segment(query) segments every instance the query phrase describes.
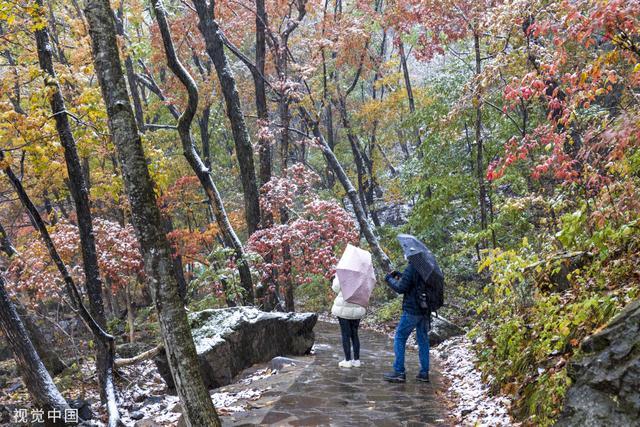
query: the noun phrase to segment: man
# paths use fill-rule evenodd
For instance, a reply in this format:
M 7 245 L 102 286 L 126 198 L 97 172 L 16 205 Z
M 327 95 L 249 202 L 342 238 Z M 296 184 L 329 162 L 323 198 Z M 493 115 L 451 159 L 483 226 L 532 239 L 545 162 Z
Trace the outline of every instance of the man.
M 418 382 L 429 382 L 429 340 L 428 331 L 430 327 L 430 313 L 428 309 L 421 309 L 418 298 L 419 287 L 421 278 L 416 268 L 410 262 L 402 274 L 396 271 L 388 274 L 385 278 L 386 282 L 394 291 L 403 295 L 403 312 L 395 334 L 394 343 L 395 360 L 392 372 L 384 374 L 384 379 L 390 382 L 399 383 L 406 381 L 405 364 L 405 346 L 408 338 L 414 329 L 416 330 L 417 341 L 419 349 L 420 373 L 415 377 Z

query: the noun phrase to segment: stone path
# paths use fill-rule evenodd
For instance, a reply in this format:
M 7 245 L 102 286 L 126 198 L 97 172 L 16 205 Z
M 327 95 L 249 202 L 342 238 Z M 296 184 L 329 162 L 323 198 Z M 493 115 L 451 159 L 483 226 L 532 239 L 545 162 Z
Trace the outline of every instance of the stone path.
M 403 384 L 391 384 L 383 381 L 382 374 L 390 369 L 393 359 L 392 342 L 388 337 L 378 333 L 364 330 L 360 330 L 362 368 L 340 369 L 336 364 L 343 357 L 338 325 L 319 322 L 316 329 L 315 357 L 313 363 L 307 366 L 262 420 L 262 425 L 314 426 L 318 425 L 345 426 L 441 426 L 448 425 L 445 419 L 443 406 L 436 396 L 436 391 L 440 386 L 440 379 L 436 369 L 432 368 L 430 384 L 418 383 L 413 379 L 418 370 L 417 351 L 407 350 L 407 382 Z

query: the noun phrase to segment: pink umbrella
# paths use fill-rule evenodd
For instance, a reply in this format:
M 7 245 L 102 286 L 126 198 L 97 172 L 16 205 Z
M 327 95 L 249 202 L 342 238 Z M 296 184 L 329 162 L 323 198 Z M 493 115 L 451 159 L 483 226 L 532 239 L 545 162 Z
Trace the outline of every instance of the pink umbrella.
M 345 301 L 366 307 L 373 289 L 376 282 L 375 273 L 373 267 L 371 254 L 367 251 L 348 244 L 336 268 L 336 274 L 338 278 Z

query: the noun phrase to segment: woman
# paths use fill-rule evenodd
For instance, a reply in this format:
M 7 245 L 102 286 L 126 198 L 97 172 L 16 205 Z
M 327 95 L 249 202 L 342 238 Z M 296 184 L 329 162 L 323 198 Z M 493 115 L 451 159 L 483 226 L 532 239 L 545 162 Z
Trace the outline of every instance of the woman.
M 357 367 L 361 367 L 360 356 L 360 344 L 358 334 L 358 329 L 360 321 L 367 311 L 363 306 L 345 301 L 342 294 L 340 284 L 336 275 L 333 281 L 332 288 L 337 294 L 332 307 L 332 314 L 336 316 L 339 322 L 341 331 L 343 348 L 345 356 L 344 360 L 339 362 L 339 367 L 346 368 Z M 353 360 L 351 357 L 351 344 L 353 344 Z

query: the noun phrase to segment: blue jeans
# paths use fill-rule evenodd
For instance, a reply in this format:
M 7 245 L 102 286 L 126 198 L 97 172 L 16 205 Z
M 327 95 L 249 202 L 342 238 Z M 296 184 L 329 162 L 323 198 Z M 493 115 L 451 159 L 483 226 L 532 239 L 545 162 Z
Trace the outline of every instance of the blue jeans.
M 395 371 L 399 373 L 405 373 L 405 348 L 407 340 L 414 329 L 416 329 L 416 334 L 419 351 L 419 358 L 421 369 L 420 374 L 428 374 L 429 370 L 429 338 L 428 334 L 429 324 L 429 315 L 414 315 L 403 312 L 395 334 L 394 343 L 395 361 L 393 366 Z

